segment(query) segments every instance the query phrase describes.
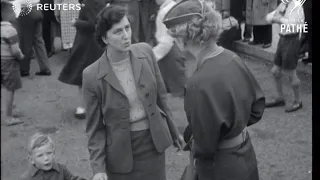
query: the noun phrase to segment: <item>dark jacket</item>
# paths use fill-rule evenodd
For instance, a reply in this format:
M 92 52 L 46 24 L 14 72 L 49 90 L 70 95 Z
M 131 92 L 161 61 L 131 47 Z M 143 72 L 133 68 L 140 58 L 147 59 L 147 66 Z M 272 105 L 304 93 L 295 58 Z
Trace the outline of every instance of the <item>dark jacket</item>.
M 259 84 L 240 58 L 234 53 L 225 49 L 223 52 L 215 57 L 207 59 L 188 80 L 186 87 L 185 105 L 184 105 L 188 121 L 190 123 L 194 139 L 194 158 L 196 161 L 196 169 L 199 176 L 199 180 L 222 180 L 226 179 L 231 180 L 258 180 L 257 161 L 249 136 L 246 139 L 243 143 L 233 148 L 222 150 L 218 148 L 221 141 L 235 137 L 241 133 L 245 127 L 257 123 L 262 117 L 265 106 L 265 98 Z
M 86 179 L 81 177 L 75 176 L 65 167 L 67 166 L 54 162 L 53 165 L 52 169 L 48 171 L 41 170 L 32 165 L 29 166 L 27 171 L 22 175 L 21 174 L 20 180 L 37 180 L 41 179 L 50 180 L 86 180 Z
M 122 173 L 126 173 L 131 172 L 133 165 L 133 158 L 131 145 L 130 128 L 130 106 L 123 89 L 114 73 L 105 52 L 98 60 L 83 71 L 83 95 L 86 106 L 87 114 L 86 120 L 87 122 L 86 131 L 88 135 L 88 147 L 90 155 L 91 167 L 94 174 L 101 172 Z M 139 43 L 131 46 L 130 55 L 131 53 L 131 61 L 138 94 L 142 102 L 150 123 L 150 131 L 155 147 L 158 152 L 164 152 L 173 142 L 177 137 L 178 132 L 173 122 L 171 113 L 167 103 L 167 95 L 164 83 L 151 47 L 145 43 Z
M 84 0 L 83 2 L 84 6 L 80 9 L 79 16 L 75 24 L 77 31 L 73 46 L 71 52 L 71 54 L 66 64 L 62 70 L 58 78 L 60 81 L 68 84 L 80 86 L 82 85 L 82 71 L 88 66 L 97 60 L 102 54 L 103 50 L 97 42 L 95 36 L 95 19 L 97 15 L 106 5 L 105 0 Z

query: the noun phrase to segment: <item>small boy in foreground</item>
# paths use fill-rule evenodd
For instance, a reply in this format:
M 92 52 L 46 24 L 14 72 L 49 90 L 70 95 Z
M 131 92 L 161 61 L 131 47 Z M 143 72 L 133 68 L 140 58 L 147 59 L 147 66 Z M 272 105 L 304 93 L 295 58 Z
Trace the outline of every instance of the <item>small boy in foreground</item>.
M 22 180 L 36 180 L 40 179 L 47 180 L 86 180 L 77 176 L 72 175 L 64 165 L 55 162 L 55 150 L 54 145 L 52 140 L 49 136 L 39 133 L 37 133 L 31 137 L 29 141 L 28 148 L 29 154 L 28 158 L 29 158 L 30 165 L 28 169 L 20 178 Z

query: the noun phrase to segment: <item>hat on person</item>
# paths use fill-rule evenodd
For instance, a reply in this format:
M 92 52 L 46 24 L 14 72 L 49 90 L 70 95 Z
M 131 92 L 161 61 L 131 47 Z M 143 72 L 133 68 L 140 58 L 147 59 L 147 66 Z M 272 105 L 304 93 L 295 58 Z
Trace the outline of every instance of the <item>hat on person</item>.
M 174 6 L 171 9 L 166 15 L 163 22 L 166 26 L 168 29 L 173 26 L 178 24 L 182 24 L 190 21 L 195 17 L 203 17 L 204 15 L 204 9 L 203 0 L 182 0 L 182 1 L 178 3 Z

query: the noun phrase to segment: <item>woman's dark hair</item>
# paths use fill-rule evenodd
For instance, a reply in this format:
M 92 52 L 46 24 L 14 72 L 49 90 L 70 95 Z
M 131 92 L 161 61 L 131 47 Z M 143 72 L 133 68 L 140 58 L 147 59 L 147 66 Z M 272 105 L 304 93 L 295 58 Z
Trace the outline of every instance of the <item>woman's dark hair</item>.
M 1 21 L 13 21 L 15 20 L 11 18 L 15 17 L 15 13 L 13 9 L 13 5 L 9 2 L 3 1 L 1 3 Z
M 96 39 L 99 44 L 103 47 L 104 47 L 107 45 L 103 42 L 102 37 L 105 36 L 107 31 L 111 29 L 113 25 L 120 22 L 127 14 L 127 9 L 121 6 L 115 5 L 110 5 L 101 10 L 97 16 L 95 23 L 96 29 Z

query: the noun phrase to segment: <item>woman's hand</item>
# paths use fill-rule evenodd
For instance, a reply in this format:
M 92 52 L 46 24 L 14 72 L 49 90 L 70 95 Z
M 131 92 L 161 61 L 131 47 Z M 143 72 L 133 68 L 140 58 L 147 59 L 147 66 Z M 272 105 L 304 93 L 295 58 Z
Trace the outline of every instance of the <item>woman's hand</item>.
M 76 20 L 76 18 L 73 18 L 70 23 L 72 25 L 70 26 L 75 26 Z
M 108 180 L 107 174 L 105 173 L 99 173 L 95 174 L 95 176 L 93 178 L 93 180 Z
M 173 145 L 177 148 L 178 148 L 178 152 L 179 151 L 183 150 L 184 142 L 183 136 L 180 134 L 179 134 L 177 139 L 175 140 Z

